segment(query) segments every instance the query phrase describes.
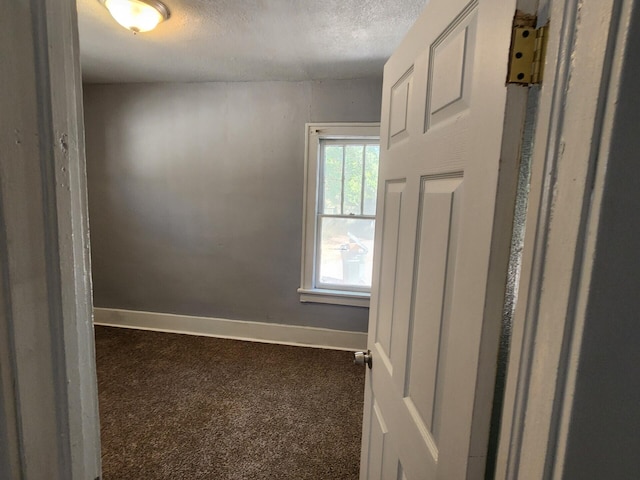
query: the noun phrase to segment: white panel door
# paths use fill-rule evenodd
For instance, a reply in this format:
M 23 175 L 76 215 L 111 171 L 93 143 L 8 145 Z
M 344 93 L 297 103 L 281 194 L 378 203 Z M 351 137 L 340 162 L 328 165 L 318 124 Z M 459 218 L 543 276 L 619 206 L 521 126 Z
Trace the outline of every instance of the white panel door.
M 508 255 L 508 252 L 491 252 L 492 240 L 501 223 L 494 217 L 507 93 L 505 84 L 512 19 L 516 0 L 431 0 L 418 21 L 384 68 L 380 166 L 374 274 L 368 341 L 374 364 L 367 374 L 361 471 L 361 480 L 385 480 L 476 479 L 484 476 L 491 397 L 497 343 L 496 326 L 501 320 L 485 314 L 487 302 L 502 302 L 501 289 L 489 284 L 490 255 Z

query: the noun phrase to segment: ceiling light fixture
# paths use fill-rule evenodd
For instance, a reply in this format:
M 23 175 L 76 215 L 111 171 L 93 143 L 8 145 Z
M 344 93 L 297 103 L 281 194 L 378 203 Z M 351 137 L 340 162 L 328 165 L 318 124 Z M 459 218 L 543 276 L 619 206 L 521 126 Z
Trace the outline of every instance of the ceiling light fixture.
M 161 22 L 168 19 L 170 15 L 169 9 L 162 2 L 155 0 L 99 0 L 109 11 L 112 16 L 120 25 L 136 33 L 149 31 L 153 29 Z

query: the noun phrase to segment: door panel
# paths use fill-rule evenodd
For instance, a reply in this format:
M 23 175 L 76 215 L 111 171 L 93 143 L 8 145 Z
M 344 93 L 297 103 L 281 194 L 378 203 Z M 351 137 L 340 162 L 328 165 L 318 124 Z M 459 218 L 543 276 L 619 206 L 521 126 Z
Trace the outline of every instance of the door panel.
M 403 469 L 398 456 L 394 448 L 394 444 L 390 439 L 388 430 L 378 404 L 374 402 L 371 419 L 370 458 L 374 461 L 369 465 L 370 471 L 369 479 L 373 480 L 396 479 L 401 479 L 403 475 Z
M 373 480 L 382 480 L 382 466 L 384 455 L 384 446 L 385 436 L 388 432 L 377 403 L 373 405 L 371 422 L 372 422 L 370 454 L 373 460 L 378 460 L 377 464 L 371 464 L 371 473 L 370 478 Z
M 389 130 L 389 145 L 398 142 L 407 136 L 408 115 L 409 107 L 409 100 L 412 95 L 413 73 L 413 66 L 395 83 L 391 90 Z
M 384 260 L 382 264 L 378 281 L 383 285 L 382 295 L 378 296 L 380 317 L 387 320 L 380 323 L 376 331 L 376 342 L 381 354 L 381 358 L 386 362 L 388 370 L 393 371 L 393 364 L 391 360 L 392 350 L 392 332 L 394 324 L 394 308 L 396 293 L 397 264 L 396 259 L 399 247 L 403 192 L 406 185 L 405 180 L 395 180 L 386 182 L 384 189 L 384 210 L 382 220 L 382 236 L 381 241 Z
M 463 178 L 457 175 L 422 179 L 420 209 L 416 247 L 416 257 L 411 316 L 411 329 L 408 373 L 405 386 L 405 398 L 412 402 L 419 416 L 419 420 L 437 441 L 443 377 L 445 366 L 448 326 L 450 309 L 451 289 L 447 289 L 447 285 L 451 285 L 455 271 L 456 243 L 459 214 L 459 205 L 461 201 Z
M 480 365 L 496 366 L 490 360 L 497 350 L 498 340 L 481 342 L 482 336 L 501 318 L 484 318 L 486 302 L 501 302 L 500 288 L 487 289 L 487 279 L 492 260 L 509 252 L 491 252 L 495 209 L 506 98 L 505 83 L 511 25 L 515 4 L 512 0 L 431 0 L 419 20 L 384 68 L 381 149 L 373 284 L 369 328 L 369 345 L 373 358 L 373 368 L 367 374 L 361 479 L 450 479 L 476 478 L 479 460 L 470 460 L 470 443 L 478 425 L 490 417 L 491 400 L 483 402 L 476 397 L 478 386 Z
M 433 43 L 430 48 L 427 89 L 427 96 L 424 132 L 436 125 L 458 115 L 468 109 L 470 105 L 473 69 L 473 64 L 476 30 L 477 10 L 473 2 L 457 17 Z

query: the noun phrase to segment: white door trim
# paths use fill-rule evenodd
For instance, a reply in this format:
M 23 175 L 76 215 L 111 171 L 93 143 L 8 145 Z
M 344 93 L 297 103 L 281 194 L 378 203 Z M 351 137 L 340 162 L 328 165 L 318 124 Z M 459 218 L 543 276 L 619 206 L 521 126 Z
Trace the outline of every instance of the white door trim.
M 100 476 L 100 451 L 92 312 L 82 102 L 76 10 L 74 0 L 8 2 L 0 18 L 0 57 L 3 61 L 0 126 L 0 291 L 0 388 L 0 478 L 69 480 L 92 480 Z
M 616 91 L 627 30 L 619 27 L 618 20 L 630 11 L 633 0 L 604 0 L 600 2 L 581 2 L 574 0 L 552 1 L 547 67 L 541 93 L 533 156 L 531 184 L 518 304 L 515 312 L 496 475 L 496 479 L 560 479 L 562 474 L 568 422 L 571 414 L 573 384 L 578 366 L 585 302 L 588 292 L 607 154 L 608 140 L 613 124 Z

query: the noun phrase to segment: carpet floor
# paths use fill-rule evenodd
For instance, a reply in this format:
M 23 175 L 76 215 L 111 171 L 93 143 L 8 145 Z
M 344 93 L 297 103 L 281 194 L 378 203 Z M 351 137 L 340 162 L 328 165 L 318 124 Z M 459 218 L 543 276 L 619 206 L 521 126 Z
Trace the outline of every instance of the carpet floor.
M 348 480 L 358 478 L 365 369 L 352 365 L 352 353 L 346 352 L 96 326 L 96 350 L 104 480 L 171 479 L 255 480 L 270 479 Z

